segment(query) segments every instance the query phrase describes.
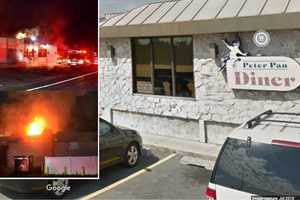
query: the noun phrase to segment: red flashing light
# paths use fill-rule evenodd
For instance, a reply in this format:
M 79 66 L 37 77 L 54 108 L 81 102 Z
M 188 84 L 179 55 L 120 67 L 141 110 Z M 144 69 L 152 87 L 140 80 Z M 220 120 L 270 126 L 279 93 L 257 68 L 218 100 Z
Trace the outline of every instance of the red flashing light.
M 272 140 L 272 144 L 285 146 L 292 147 L 300 148 L 300 143 L 296 142 L 281 140 Z
M 206 197 L 211 200 L 216 200 L 216 190 L 213 189 L 209 187 L 207 187 L 206 190 Z

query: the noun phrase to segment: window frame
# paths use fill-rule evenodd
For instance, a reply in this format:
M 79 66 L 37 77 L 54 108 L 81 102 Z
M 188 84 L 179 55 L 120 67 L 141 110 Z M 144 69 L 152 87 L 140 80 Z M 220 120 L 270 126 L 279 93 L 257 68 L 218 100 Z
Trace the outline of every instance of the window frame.
M 130 40 L 131 49 L 132 71 L 133 91 L 132 89 L 133 94 L 154 95 L 156 96 L 171 97 L 190 98 L 195 99 L 196 95 L 189 97 L 184 97 L 176 96 L 176 58 L 174 42 L 174 38 L 184 38 L 186 37 L 191 38 L 192 42 L 191 44 L 192 52 L 192 67 L 193 69 L 192 74 L 193 72 L 194 91 L 195 95 L 195 81 L 194 64 L 193 60 L 194 56 L 194 39 L 192 35 L 182 35 L 178 36 L 163 36 L 141 37 L 132 37 Z M 171 42 L 171 66 L 172 90 L 172 94 L 171 96 L 163 95 L 159 95 L 154 93 L 154 89 L 155 89 L 154 85 L 155 79 L 154 74 L 155 68 L 154 66 L 155 64 L 153 39 L 155 39 L 156 38 L 170 38 Z M 136 73 L 135 52 L 135 40 L 139 40 L 137 39 L 149 39 L 150 41 L 150 62 L 151 78 L 152 90 L 152 94 L 148 94 L 142 93 L 137 92 L 137 78 Z

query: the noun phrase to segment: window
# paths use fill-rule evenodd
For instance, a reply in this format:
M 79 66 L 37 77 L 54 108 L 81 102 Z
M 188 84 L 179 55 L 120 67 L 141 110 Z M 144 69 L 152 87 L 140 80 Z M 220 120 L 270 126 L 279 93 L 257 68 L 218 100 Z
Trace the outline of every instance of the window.
M 100 120 L 100 126 L 99 124 L 100 130 L 100 137 L 108 134 L 112 131 L 112 126 L 107 122 L 101 119 Z
M 31 49 L 31 50 L 27 48 L 26 47 L 24 54 L 24 56 L 30 58 L 30 57 L 34 57 L 35 52 L 34 49 Z
M 38 57 L 47 57 L 47 49 L 41 48 L 39 48 L 38 53 Z
M 194 97 L 194 89 L 193 68 L 193 53 L 192 38 L 182 38 L 178 37 L 173 39 L 175 56 L 176 76 L 176 93 L 180 96 L 187 96 L 192 95 L 190 96 Z M 183 93 L 188 90 L 188 94 Z M 187 87 L 183 89 L 182 91 L 182 87 Z
M 152 93 L 152 84 L 151 79 L 152 75 L 151 68 L 151 43 L 150 39 L 136 39 L 133 44 L 135 51 L 135 68 L 136 86 L 137 90 L 141 93 Z
M 150 94 L 172 96 L 191 97 L 195 97 L 194 86 L 193 61 L 193 42 L 192 37 L 188 36 L 189 37 L 165 37 L 143 38 L 136 38 L 132 39 L 133 55 L 134 91 L 136 93 Z
M 153 44 L 154 64 L 154 78 L 155 76 L 154 83 L 154 94 L 160 95 L 164 95 L 173 96 L 172 83 L 172 52 L 171 39 L 169 38 L 155 38 L 153 39 L 152 40 Z
M 245 141 L 230 138 L 226 142 L 222 153 L 216 166 L 215 173 L 212 177 L 212 182 L 219 185 L 262 196 L 275 195 L 281 195 L 296 196 L 300 194 L 300 176 L 299 172 L 300 164 L 300 159 L 294 159 L 300 157 L 300 149 L 296 148 L 276 145 L 253 142 L 248 146 Z

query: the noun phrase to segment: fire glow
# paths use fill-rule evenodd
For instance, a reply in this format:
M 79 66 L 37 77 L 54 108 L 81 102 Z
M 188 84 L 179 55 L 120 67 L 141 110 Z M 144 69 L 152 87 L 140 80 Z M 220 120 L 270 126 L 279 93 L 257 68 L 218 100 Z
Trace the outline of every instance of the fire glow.
M 53 134 L 57 134 L 65 130 L 69 127 L 72 114 L 76 100 L 76 93 L 63 91 L 43 91 L 45 92 L 27 93 L 22 92 L 18 93 L 10 93 L 6 103 L 0 105 L 1 118 L 0 129 L 3 135 L 27 139 L 30 137 L 41 137 L 43 138 Z
M 29 136 L 37 136 L 42 135 L 46 127 L 46 123 L 45 119 L 44 119 L 41 117 L 35 117 L 32 122 L 31 121 L 26 129 L 26 134 Z
M 31 29 L 26 29 L 23 31 L 18 32 L 16 35 L 16 39 L 22 40 L 23 39 L 27 39 L 27 38 L 34 42 L 35 41 L 36 41 L 39 34 L 39 30 L 38 28 L 35 28 Z

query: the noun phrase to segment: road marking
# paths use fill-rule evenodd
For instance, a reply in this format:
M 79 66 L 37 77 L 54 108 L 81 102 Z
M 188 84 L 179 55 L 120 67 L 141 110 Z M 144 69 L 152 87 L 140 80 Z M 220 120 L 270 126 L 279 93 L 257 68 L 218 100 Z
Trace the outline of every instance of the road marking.
M 115 157 L 109 160 L 103 161 L 101 163 L 102 165 L 107 164 L 113 162 L 117 160 L 121 160 L 121 157 L 117 156 L 118 157 Z
M 68 82 L 78 79 L 88 76 L 98 73 L 98 71 L 94 72 L 93 72 L 86 74 L 75 77 L 61 81 L 50 84 L 49 84 L 42 86 L 34 88 L 29 89 L 25 90 L 28 92 L 37 90 L 53 86 Z
M 149 169 L 151 169 L 163 163 L 176 156 L 176 153 L 174 153 L 157 162 L 129 176 L 114 183 L 104 188 L 80 198 L 80 200 L 89 200 L 112 189 L 138 176 L 143 174 L 144 173 L 149 171 Z
M 0 194 L 0 199 L 3 200 L 10 200 L 12 199 L 8 197 L 1 193 Z

